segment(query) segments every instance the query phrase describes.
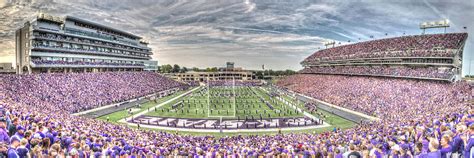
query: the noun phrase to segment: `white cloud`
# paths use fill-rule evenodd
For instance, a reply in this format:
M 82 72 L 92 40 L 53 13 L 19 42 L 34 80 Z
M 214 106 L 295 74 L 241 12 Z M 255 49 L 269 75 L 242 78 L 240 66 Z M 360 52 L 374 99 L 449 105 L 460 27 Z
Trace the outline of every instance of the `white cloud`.
M 250 0 L 245 0 L 244 4 L 246 5 L 247 9 L 245 12 L 245 13 L 249 13 L 253 11 L 255 9 L 256 5 L 255 3 L 250 2 Z

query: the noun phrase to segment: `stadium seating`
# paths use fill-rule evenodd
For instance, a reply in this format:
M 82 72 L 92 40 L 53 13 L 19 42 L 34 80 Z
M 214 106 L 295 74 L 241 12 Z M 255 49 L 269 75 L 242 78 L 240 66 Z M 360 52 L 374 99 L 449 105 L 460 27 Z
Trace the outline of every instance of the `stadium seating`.
M 85 44 L 97 46 L 111 47 L 116 48 L 120 48 L 125 51 L 130 51 L 143 53 L 143 51 L 145 50 L 132 47 L 125 46 L 117 44 L 110 43 L 108 42 L 104 42 L 96 40 L 85 40 L 78 38 L 77 38 L 70 36 L 65 36 L 49 33 L 34 32 L 34 38 L 41 39 L 45 39 L 52 40 L 69 42 L 74 43 Z M 37 46 L 41 45 L 46 46 L 46 44 L 41 43 L 35 43 L 33 44 Z M 130 44 L 128 43 L 127 43 L 125 44 Z
M 434 67 L 409 67 L 401 66 L 397 67 L 377 66 L 341 66 L 331 67 L 328 66 L 324 67 L 317 67 L 305 68 L 298 73 L 309 74 L 328 74 L 351 75 L 355 75 L 378 76 L 388 76 L 410 78 L 420 78 L 441 79 L 449 79 L 455 74 L 450 70 L 440 70 Z
M 318 51 L 305 59 L 302 63 L 305 68 L 299 73 L 310 74 L 326 74 L 349 75 L 376 76 L 407 78 L 454 81 L 460 78 L 456 77 L 459 73 L 455 66 L 457 62 L 453 62 L 457 56 L 459 58 L 462 51 L 462 47 L 467 37 L 467 33 L 449 33 L 447 34 L 436 34 L 405 36 L 368 41 L 352 44 L 339 46 Z
M 374 58 L 397 57 L 453 57 L 454 55 L 450 49 L 459 49 L 463 41 L 465 41 L 467 37 L 467 33 L 451 33 L 447 34 L 434 34 L 422 35 L 406 36 L 369 41 L 346 45 L 320 50 L 316 52 L 302 62 L 322 61 L 341 60 L 363 58 Z
M 430 108 L 439 106 L 440 108 L 447 104 L 460 104 L 468 100 L 459 97 L 450 93 L 458 93 L 466 90 L 467 95 L 474 95 L 467 89 L 458 89 L 461 88 L 470 88 L 466 83 L 447 84 L 431 81 L 423 81 L 400 79 L 362 77 L 349 76 L 327 75 L 311 75 L 298 75 L 292 76 L 278 82 L 279 86 L 288 88 L 293 91 L 307 95 L 317 99 L 321 100 L 350 109 L 379 117 L 387 118 L 388 116 L 393 117 L 402 117 L 404 118 L 416 116 L 408 112 L 404 112 L 408 105 L 412 108 L 417 108 L 417 112 L 426 111 Z M 391 116 L 395 111 L 399 116 Z M 388 106 L 391 110 L 386 110 Z
M 100 106 L 128 100 L 158 92 L 174 88 L 184 88 L 187 86 L 162 76 L 155 73 L 147 72 L 112 72 L 108 73 L 90 73 L 68 74 L 42 74 L 20 75 L 10 75 L 0 76 L 1 80 L 5 82 L 4 87 L 9 91 L 5 91 L 6 95 L 16 102 L 32 106 L 50 108 L 43 105 L 55 105 L 64 110 L 71 112 L 77 112 L 94 108 Z

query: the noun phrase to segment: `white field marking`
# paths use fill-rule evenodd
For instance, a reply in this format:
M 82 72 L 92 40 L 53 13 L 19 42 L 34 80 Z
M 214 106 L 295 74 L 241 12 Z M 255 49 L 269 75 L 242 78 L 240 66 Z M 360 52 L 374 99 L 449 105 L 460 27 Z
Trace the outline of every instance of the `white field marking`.
M 202 87 L 199 87 L 201 86 L 197 87 L 186 92 L 180 95 L 168 100 L 153 107 L 148 110 L 144 110 L 141 112 L 131 116 L 120 120 L 119 122 L 122 123 L 127 123 L 127 124 L 129 123 L 125 120 L 127 120 L 138 117 L 139 116 L 143 115 L 149 112 L 154 110 L 155 109 L 167 104 L 188 94 Z
M 233 87 L 233 96 L 234 94 L 233 99 L 234 97 L 233 102 L 233 115 L 211 115 L 210 112 L 211 108 L 210 107 L 210 90 L 208 85 L 207 89 L 208 87 L 208 96 L 207 100 L 208 104 L 208 116 L 206 117 L 211 118 L 235 118 L 236 116 L 236 108 L 235 97 L 236 99 L 235 94 L 235 87 Z
M 311 118 L 315 120 L 319 120 L 320 119 L 314 116 L 315 115 L 310 114 L 296 106 L 291 104 L 291 106 L 289 102 L 280 97 L 277 97 L 278 99 L 286 105 L 292 108 L 297 110 L 297 111 L 301 112 L 307 117 Z M 260 89 L 268 93 L 269 93 L 265 88 L 264 90 L 261 86 Z
M 131 111 L 132 112 L 140 111 L 142 109 L 138 108 L 132 108 Z

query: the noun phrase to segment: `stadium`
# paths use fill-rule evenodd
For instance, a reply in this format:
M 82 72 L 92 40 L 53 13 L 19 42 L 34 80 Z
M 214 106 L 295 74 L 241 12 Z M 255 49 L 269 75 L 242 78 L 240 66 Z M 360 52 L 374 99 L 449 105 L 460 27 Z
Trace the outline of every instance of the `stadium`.
M 154 42 L 146 41 L 142 36 L 96 21 L 69 15 L 61 16 L 39 13 L 24 21 L 15 28 L 15 62 L 14 71 L 0 74 L 0 157 L 163 157 L 259 157 L 374 158 L 397 157 L 470 158 L 474 156 L 474 82 L 464 73 L 472 60 L 465 55 L 473 52 L 465 47 L 473 39 L 467 30 L 449 32 L 450 21 L 445 19 L 431 22 L 421 22 L 419 26 L 423 33 L 386 36 L 342 44 L 335 40 L 327 40 L 323 43 L 326 48 L 314 49 L 297 62 L 300 67 L 295 74 L 273 76 L 261 66 L 263 70 L 254 70 L 234 67 L 234 62 L 227 62 L 226 67 L 205 70 L 197 68 L 190 72 L 183 71 L 165 72 L 165 66 L 158 67 Z M 445 29 L 431 34 L 425 31 L 435 29 Z M 173 55 L 180 60 L 185 60 L 183 56 Z M 207 62 L 194 56 L 197 62 Z

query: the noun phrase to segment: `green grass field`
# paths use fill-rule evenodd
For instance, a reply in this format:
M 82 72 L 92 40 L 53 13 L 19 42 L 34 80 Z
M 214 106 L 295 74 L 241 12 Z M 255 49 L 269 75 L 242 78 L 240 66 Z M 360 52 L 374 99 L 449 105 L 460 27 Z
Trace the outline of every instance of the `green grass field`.
M 136 109 L 140 109 L 141 110 L 134 112 L 137 113 L 138 113 L 148 109 L 155 106 L 160 103 L 180 95 L 186 92 L 187 91 L 180 91 L 176 93 L 162 98 L 158 99 L 158 101 L 156 104 L 154 101 L 150 101 L 144 104 L 139 108 Z M 109 118 L 109 122 L 117 123 L 120 120 L 124 118 L 129 116 L 127 110 L 120 110 L 122 111 L 115 112 L 108 115 L 105 115 L 98 118 L 98 119 L 103 120 L 107 120 L 107 118 Z
M 275 99 L 272 100 L 269 94 L 265 91 L 257 87 L 250 88 L 246 87 L 236 88 L 235 99 L 236 117 L 244 118 L 249 116 L 260 117 L 260 113 L 266 113 L 261 117 L 266 118 L 270 113 L 270 117 L 290 117 L 303 116 L 303 113 L 297 113 L 291 108 L 279 101 Z M 191 95 L 187 95 L 165 105 L 160 107 L 155 111 L 149 111 L 146 115 L 165 117 L 190 118 L 208 118 L 207 99 L 207 92 L 206 87 L 199 87 L 201 88 L 195 91 Z M 220 100 L 218 101 L 213 101 L 210 106 L 213 111 L 212 115 L 218 115 L 218 110 L 220 115 L 232 116 L 232 112 L 227 115 L 227 110 L 233 107 L 233 100 L 231 90 L 224 88 L 211 88 L 210 94 L 212 95 L 211 100 Z M 321 114 L 325 116 L 324 121 L 332 125 L 331 126 L 317 129 L 292 131 L 282 131 L 282 133 L 317 133 L 330 131 L 336 128 L 346 129 L 355 126 L 355 123 L 323 110 L 318 110 L 318 114 L 312 114 L 320 118 L 321 118 Z M 277 134 L 277 132 L 264 132 L 218 133 L 209 133 L 170 131 L 155 129 L 141 129 L 146 130 L 163 131 L 185 135 L 196 135 L 200 136 L 207 135 L 212 135 L 218 137 L 237 135 L 270 135 Z M 182 94 L 187 91 L 180 91 L 172 95 L 159 99 L 157 103 L 154 101 L 147 102 L 141 106 L 139 111 L 133 113 L 138 113 L 144 111 L 159 104 Z M 108 115 L 103 116 L 97 119 L 105 120 L 109 117 L 109 122 L 116 123 L 120 120 L 129 116 L 126 110 L 122 110 Z M 281 98 L 293 103 L 293 99 L 289 96 L 282 95 Z M 260 98 L 272 104 L 273 110 L 260 100 Z M 304 104 L 300 102 L 297 106 L 304 110 Z M 172 108 L 177 102 L 183 102 L 182 105 Z M 133 126 L 129 126 L 132 128 L 137 128 Z
M 203 88 L 177 100 L 146 114 L 146 115 L 151 116 L 185 118 L 206 118 L 222 116 L 226 118 L 253 118 L 270 118 L 299 117 L 303 116 L 303 114 L 289 107 L 282 102 L 272 98 L 267 93 L 256 87 L 239 87 L 234 89 L 221 87 L 210 88 L 209 95 L 207 88 Z M 233 96 L 235 90 L 235 101 Z

